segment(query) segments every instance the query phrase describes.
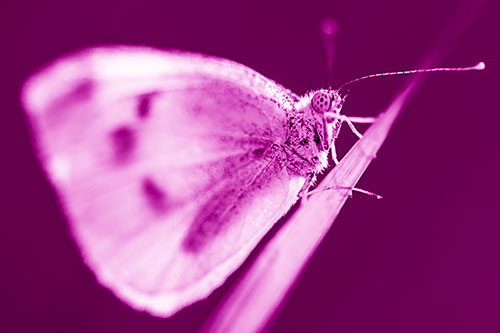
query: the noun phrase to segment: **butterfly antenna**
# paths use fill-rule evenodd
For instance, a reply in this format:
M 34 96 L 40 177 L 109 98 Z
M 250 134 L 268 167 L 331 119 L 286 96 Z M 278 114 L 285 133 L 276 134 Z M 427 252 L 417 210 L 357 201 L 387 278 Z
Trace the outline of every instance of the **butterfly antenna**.
M 436 72 L 445 71 L 462 71 L 485 70 L 485 62 L 480 62 L 474 66 L 464 67 L 448 67 L 425 69 L 420 69 L 403 71 L 389 72 L 374 74 L 364 76 L 350 81 L 341 85 L 337 90 L 339 91 L 346 86 L 356 82 L 370 78 L 385 76 L 402 75 L 412 74 L 419 73 Z
M 330 88 L 333 86 L 333 65 L 335 49 L 335 36 L 337 32 L 338 28 L 336 21 L 332 18 L 327 18 L 322 21 L 321 26 L 321 33 L 323 41 L 327 63 L 328 71 L 328 84 Z

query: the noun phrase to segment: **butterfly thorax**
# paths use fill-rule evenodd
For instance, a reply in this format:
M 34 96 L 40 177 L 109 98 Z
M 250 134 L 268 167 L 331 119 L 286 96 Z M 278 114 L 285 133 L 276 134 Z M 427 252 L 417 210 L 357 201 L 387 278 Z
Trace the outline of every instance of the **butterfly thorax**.
M 282 145 L 286 155 L 286 163 L 288 170 L 295 174 L 303 176 L 307 176 L 311 174 L 315 174 L 327 167 L 328 163 L 327 157 L 330 144 L 327 138 L 325 126 L 321 120 L 306 112 L 301 112 L 289 117 L 288 122 L 288 136 Z

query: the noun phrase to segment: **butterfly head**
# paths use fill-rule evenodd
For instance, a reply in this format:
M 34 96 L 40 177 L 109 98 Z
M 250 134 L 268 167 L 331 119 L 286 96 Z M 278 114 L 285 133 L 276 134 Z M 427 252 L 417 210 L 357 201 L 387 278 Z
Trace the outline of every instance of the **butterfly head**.
M 326 116 L 331 113 L 340 114 L 341 110 L 348 95 L 348 92 L 342 92 L 339 90 L 319 90 L 315 92 L 311 99 L 311 107 L 314 112 L 320 115 Z
M 340 114 L 345 101 L 347 97 L 347 92 L 344 90 L 321 89 L 311 93 L 309 96 L 310 100 L 310 110 L 312 118 L 315 119 L 318 126 L 322 144 L 324 150 L 329 150 L 334 140 L 337 136 L 342 122 Z

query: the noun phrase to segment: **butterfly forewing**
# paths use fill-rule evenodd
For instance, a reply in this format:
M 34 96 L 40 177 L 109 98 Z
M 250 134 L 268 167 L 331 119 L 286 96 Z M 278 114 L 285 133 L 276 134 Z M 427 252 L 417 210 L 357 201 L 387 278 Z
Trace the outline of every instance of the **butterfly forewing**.
M 244 66 L 225 60 L 193 54 L 136 47 L 110 47 L 90 49 L 59 60 L 30 79 L 24 87 L 23 100 L 35 132 L 41 161 L 59 195 L 84 258 L 101 282 L 132 306 L 161 315 L 170 315 L 186 305 L 206 296 L 239 266 L 263 235 L 292 205 L 305 179 L 288 173 L 278 147 L 287 136 L 288 116 L 298 99 L 294 94 Z

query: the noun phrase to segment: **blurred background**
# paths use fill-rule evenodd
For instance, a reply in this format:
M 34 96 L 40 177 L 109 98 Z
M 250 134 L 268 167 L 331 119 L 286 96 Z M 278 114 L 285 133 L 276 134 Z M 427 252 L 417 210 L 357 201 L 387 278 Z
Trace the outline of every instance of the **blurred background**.
M 365 74 L 414 68 L 461 3 L 457 1 L 309 1 L 305 2 L 258 1 L 238 2 L 184 1 L 34 1 L 20 0 L 3 5 L 0 22 L 2 39 L 2 129 L 0 135 L 2 151 L 1 222 L 1 332 L 196 332 L 241 273 L 241 268 L 207 299 L 185 309 L 165 320 L 132 310 L 97 283 L 91 271 L 85 265 L 73 241 L 55 195 L 36 160 L 27 123 L 18 99 L 21 83 L 30 73 L 61 54 L 95 44 L 138 44 L 195 51 L 239 61 L 300 94 L 327 86 L 327 68 L 319 26 L 324 17 L 333 17 L 338 23 L 334 69 L 334 86 Z M 287 301 L 269 328 L 269 332 L 500 332 L 500 292 L 500 213 L 500 155 L 498 89 L 500 50 L 499 2 L 484 2 L 484 7 L 438 65 L 447 66 L 469 66 L 485 60 L 488 70 L 480 72 L 430 74 L 393 129 L 378 156 L 358 186 L 384 195 L 381 201 L 357 194 L 349 200 Z M 368 80 L 354 85 L 343 111 L 346 115 L 373 116 L 382 111 L 405 81 L 403 77 Z M 356 140 L 346 127 L 336 143 L 340 157 Z

